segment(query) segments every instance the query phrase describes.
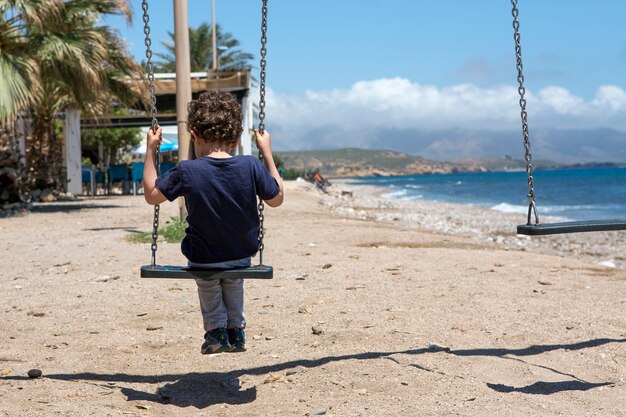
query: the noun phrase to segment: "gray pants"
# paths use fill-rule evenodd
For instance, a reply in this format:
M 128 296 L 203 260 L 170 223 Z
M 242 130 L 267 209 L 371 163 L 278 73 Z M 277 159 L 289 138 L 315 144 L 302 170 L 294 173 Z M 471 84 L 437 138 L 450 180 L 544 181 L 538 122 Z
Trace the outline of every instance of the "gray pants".
M 196 279 L 200 304 L 205 332 L 218 328 L 245 328 L 244 307 L 244 296 L 243 279 L 222 279 L 206 280 Z M 243 259 L 225 262 L 209 264 L 201 264 L 189 262 L 189 266 L 197 267 L 226 269 L 233 268 L 238 268 L 250 266 L 251 262 L 250 258 Z

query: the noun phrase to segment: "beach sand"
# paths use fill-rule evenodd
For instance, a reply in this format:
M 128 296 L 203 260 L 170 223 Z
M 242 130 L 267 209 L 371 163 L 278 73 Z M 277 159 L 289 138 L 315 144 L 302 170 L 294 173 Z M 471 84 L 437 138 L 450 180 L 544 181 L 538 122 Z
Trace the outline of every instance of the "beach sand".
M 325 196 L 306 183 L 288 182 L 284 206 L 266 210 L 266 262 L 274 265 L 275 277 L 272 281 L 246 281 L 247 353 L 200 355 L 203 330 L 193 281 L 139 279 L 139 266 L 150 261 L 150 244 L 132 244 L 125 237 L 136 231 L 150 231 L 152 210 L 141 197 L 123 196 L 89 198 L 41 205 L 28 215 L 0 219 L 2 242 L 0 361 L 0 416 L 451 416 L 626 416 L 626 270 L 599 265 L 606 260 L 623 267 L 624 234 L 590 234 L 533 239 L 516 237 L 513 226 L 524 219 L 487 210 L 429 202 L 397 202 L 378 198 L 375 190 L 338 183 Z M 160 243 L 157 260 L 163 264 L 182 264 L 178 245 Z M 161 221 L 178 214 L 177 204 L 161 205 Z M 44 375 L 33 380 L 26 375 L 30 368 L 40 369 Z

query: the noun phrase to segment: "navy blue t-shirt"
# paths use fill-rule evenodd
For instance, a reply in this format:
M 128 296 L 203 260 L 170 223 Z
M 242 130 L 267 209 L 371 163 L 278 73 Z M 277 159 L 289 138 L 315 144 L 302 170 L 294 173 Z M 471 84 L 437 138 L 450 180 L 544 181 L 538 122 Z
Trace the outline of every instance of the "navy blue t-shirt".
M 276 196 L 280 190 L 278 185 L 265 166 L 256 157 L 240 155 L 229 158 L 214 158 L 205 156 L 195 160 L 184 160 L 157 179 L 156 186 L 170 202 L 183 195 L 188 213 L 187 220 L 189 226 L 186 230 L 186 236 L 181 245 L 182 252 L 190 261 L 198 263 L 213 263 L 245 258 L 253 256 L 258 250 L 259 221 L 256 195 L 266 201 Z

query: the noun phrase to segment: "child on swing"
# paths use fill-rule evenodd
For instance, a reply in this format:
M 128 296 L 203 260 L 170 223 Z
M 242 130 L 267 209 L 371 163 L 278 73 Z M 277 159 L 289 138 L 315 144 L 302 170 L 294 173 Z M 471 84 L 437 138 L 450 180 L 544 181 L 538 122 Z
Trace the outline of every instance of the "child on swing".
M 147 136 L 147 146 L 143 179 L 144 194 L 147 202 L 154 205 L 183 196 L 185 200 L 188 227 L 181 248 L 189 266 L 226 269 L 250 266 L 252 257 L 257 253 L 260 224 L 257 209 L 257 196 L 272 208 L 283 203 L 283 184 L 272 157 L 270 133 L 255 131 L 256 143 L 265 164 L 255 157 L 243 155 L 231 156 L 242 133 L 242 118 L 240 106 L 235 97 L 229 93 L 212 91 L 203 93 L 189 103 L 187 127 L 191 134 L 197 159 L 183 161 L 163 175 L 157 177 L 154 158 L 163 133 L 160 127 L 154 132 L 150 129 Z M 201 354 L 245 350 L 245 332 L 243 279 L 222 279 L 206 280 L 196 279 L 205 333 Z

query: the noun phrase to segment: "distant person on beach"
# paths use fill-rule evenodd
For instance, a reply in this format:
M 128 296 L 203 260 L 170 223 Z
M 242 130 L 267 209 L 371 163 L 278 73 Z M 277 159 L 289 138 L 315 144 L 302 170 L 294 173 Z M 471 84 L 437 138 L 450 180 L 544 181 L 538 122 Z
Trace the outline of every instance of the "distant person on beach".
M 150 129 L 147 136 L 147 148 L 143 180 L 146 201 L 152 206 L 184 195 L 188 214 L 186 235 L 181 245 L 182 252 L 188 260 L 188 265 L 195 267 L 230 269 L 249 266 L 258 249 L 258 235 L 260 224 L 257 209 L 257 195 L 270 207 L 280 206 L 283 201 L 283 184 L 272 157 L 270 133 L 255 130 L 256 142 L 265 164 L 254 157 L 245 155 L 231 156 L 238 143 L 242 130 L 242 118 L 240 106 L 231 93 L 209 91 L 189 103 L 187 127 L 193 139 L 197 159 L 181 161 L 178 165 L 157 178 L 154 160 L 156 150 L 161 142 L 162 131 L 160 127 L 154 132 Z M 245 332 L 243 279 L 198 280 L 197 285 L 205 332 L 201 354 L 245 350 Z
M 309 171 L 304 173 L 304 179 L 309 182 L 315 185 L 319 189 L 324 192 L 326 192 L 326 188 L 331 185 L 329 181 L 324 178 L 320 173 L 318 169 L 313 171 Z

